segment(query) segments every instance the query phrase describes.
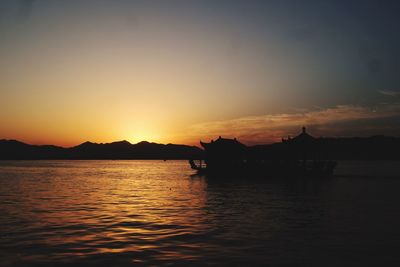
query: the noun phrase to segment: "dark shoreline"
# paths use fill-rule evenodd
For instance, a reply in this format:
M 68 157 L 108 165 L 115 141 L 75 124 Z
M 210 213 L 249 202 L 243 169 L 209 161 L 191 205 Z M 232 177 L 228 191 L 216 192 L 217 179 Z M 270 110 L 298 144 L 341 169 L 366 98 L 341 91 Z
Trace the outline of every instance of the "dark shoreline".
M 74 147 L 67 148 L 50 145 L 32 145 L 13 140 L 3 140 L 0 140 L 0 160 L 173 160 L 196 159 L 204 159 L 205 155 L 203 150 L 196 146 L 181 145 L 175 144 L 161 144 L 146 142 L 141 142 L 136 144 L 132 144 L 126 141 L 121 141 L 109 143 L 96 143 L 86 142 Z M 400 137 L 378 136 L 370 137 L 336 138 L 315 138 L 314 141 L 319 151 L 318 155 L 319 159 L 330 160 L 400 160 Z M 285 157 L 288 151 L 285 148 L 285 142 L 278 143 L 252 146 L 246 146 L 248 157 L 254 159 L 273 160 Z

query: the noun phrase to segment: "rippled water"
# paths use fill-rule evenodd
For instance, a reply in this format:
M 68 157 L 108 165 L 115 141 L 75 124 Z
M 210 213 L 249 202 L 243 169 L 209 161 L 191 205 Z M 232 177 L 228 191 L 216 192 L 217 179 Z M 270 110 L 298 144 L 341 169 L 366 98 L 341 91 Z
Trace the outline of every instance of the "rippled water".
M 381 176 L 351 175 L 349 164 L 338 170 L 339 176 L 324 180 L 283 180 L 278 178 L 261 180 L 217 180 L 195 176 L 185 161 L 2 161 L 0 167 L 0 265 L 6 266 L 21 265 L 53 266 L 66 265 L 126 266 L 137 265 L 209 265 L 332 266 L 399 265 L 400 229 L 400 176 Z M 372 163 L 358 163 L 356 170 Z M 397 163 L 384 163 L 394 170 Z

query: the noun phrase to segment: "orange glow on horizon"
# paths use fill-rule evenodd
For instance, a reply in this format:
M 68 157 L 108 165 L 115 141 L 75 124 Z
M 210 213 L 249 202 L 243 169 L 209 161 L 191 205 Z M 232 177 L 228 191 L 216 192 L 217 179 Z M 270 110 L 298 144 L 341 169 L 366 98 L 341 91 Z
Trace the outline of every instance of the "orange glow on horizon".
M 72 123 L 62 128 L 58 128 L 56 124 L 49 124 L 47 128 L 37 128 L 33 121 L 28 125 L 14 129 L 5 128 L 4 123 L 0 125 L 1 132 L 6 134 L 0 138 L 17 140 L 32 144 L 52 144 L 67 147 L 75 146 L 86 141 L 98 143 L 107 143 L 124 140 L 134 144 L 143 141 L 167 144 L 170 143 L 192 145 L 199 146 L 199 141 L 209 141 L 220 136 L 227 138 L 235 138 L 247 145 L 278 142 L 284 137 L 296 135 L 302 125 L 307 125 L 314 136 L 342 136 L 342 128 L 332 127 L 332 125 L 361 120 L 369 120 L 389 118 L 400 112 L 400 104 L 379 104 L 373 109 L 368 107 L 348 105 L 343 105 L 325 109 L 321 109 L 298 112 L 245 117 L 216 121 L 205 122 L 183 126 L 184 122 L 177 122 L 169 124 L 165 121 L 159 120 L 159 124 L 153 122 L 150 117 L 144 120 L 131 123 L 123 120 L 106 122 L 91 125 L 91 130 L 83 123 Z M 368 132 L 363 132 L 362 128 L 354 135 L 367 136 L 375 130 L 367 125 Z M 379 128 L 375 128 L 376 133 L 379 134 Z M 119 127 L 110 127 L 115 124 Z M 79 131 L 75 131 L 78 127 Z
M 364 78 L 369 67 L 364 69 L 358 52 L 359 46 L 352 38 L 363 32 L 362 28 L 337 41 L 338 33 L 356 28 L 331 27 L 318 23 L 312 28 L 310 23 L 297 24 L 274 12 L 266 16 L 258 12 L 257 5 L 248 5 L 249 9 L 256 8 L 260 18 L 252 20 L 240 16 L 248 13 L 217 9 L 224 5 L 202 9 L 209 4 L 155 3 L 140 2 L 108 3 L 84 4 L 79 1 L 69 1 L 41 3 L 32 1 L 32 14 L 23 22 L 14 16 L 18 13 L 18 0 L 13 4 L 2 2 L 5 16 L 1 21 L 0 68 L 0 139 L 14 139 L 33 144 L 51 144 L 68 147 L 87 141 L 102 143 L 124 140 L 134 143 L 142 141 L 198 145 L 199 140 L 211 140 L 220 136 L 235 137 L 246 144 L 272 143 L 297 132 L 302 125 L 308 125 L 316 136 L 366 135 L 399 133 L 398 119 L 393 119 L 400 114 L 399 93 L 392 79 L 377 85 Z M 394 68 L 381 68 L 379 63 L 371 71 L 387 71 Z M 356 122 L 368 120 L 368 125 L 359 126 Z M 387 53 L 382 50 L 373 54 L 379 55 Z M 390 71 L 382 77 L 392 77 Z M 274 9 L 265 8 L 266 14 Z M 317 33 L 319 37 L 307 39 Z

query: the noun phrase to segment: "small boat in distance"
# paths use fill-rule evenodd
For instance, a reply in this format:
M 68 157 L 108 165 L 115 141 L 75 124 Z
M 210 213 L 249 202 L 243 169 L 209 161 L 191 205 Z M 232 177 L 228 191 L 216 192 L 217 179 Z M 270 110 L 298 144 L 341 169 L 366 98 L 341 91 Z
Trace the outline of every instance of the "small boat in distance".
M 204 160 L 198 160 L 198 164 L 192 159 L 189 160 L 190 167 L 200 174 L 225 174 L 252 175 L 283 176 L 318 177 L 324 177 L 331 176 L 337 164 L 335 161 L 321 159 L 322 152 L 319 149 L 318 140 L 307 133 L 303 126 L 302 133 L 293 138 L 283 139 L 281 143 L 274 144 L 266 146 L 259 146 L 249 147 L 239 142 L 236 138 L 230 139 L 220 137 L 216 140 L 209 143 L 199 141 L 205 152 L 205 156 Z

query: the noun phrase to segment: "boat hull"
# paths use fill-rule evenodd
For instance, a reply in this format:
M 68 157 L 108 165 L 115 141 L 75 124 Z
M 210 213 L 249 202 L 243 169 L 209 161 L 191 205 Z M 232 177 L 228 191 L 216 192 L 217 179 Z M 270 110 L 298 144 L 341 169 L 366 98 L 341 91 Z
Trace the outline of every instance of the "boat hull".
M 196 170 L 198 175 L 211 175 L 216 176 L 220 175 L 241 176 L 248 176 L 291 177 L 327 177 L 332 176 L 337 163 L 333 161 L 321 161 L 319 162 L 313 162 L 305 164 L 293 164 L 274 162 L 267 162 L 260 164 L 249 164 L 217 166 L 211 166 L 192 168 Z

